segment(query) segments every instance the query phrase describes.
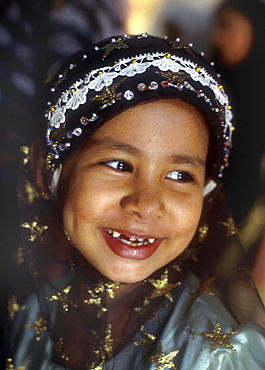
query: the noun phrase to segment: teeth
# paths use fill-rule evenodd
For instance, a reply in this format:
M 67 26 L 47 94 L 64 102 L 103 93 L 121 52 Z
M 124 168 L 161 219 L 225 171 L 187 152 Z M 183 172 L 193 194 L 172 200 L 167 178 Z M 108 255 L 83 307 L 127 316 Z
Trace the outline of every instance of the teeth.
M 122 235 L 117 231 L 109 229 L 106 229 L 106 232 L 115 238 L 119 238 L 121 239 L 120 240 L 126 244 L 130 245 L 134 247 L 138 247 L 143 245 L 152 244 L 157 239 L 151 238 L 146 239 L 140 238 L 139 239 L 135 236 L 131 236 L 130 235 L 129 240 L 121 238 L 120 237 Z
M 114 238 L 118 238 L 120 235 L 120 233 L 116 231 L 113 231 L 113 234 L 112 234 Z

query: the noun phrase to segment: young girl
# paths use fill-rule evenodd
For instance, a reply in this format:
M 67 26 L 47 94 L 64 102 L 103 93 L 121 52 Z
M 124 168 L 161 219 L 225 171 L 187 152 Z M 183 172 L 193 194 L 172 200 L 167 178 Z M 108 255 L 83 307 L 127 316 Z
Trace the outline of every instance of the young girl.
M 32 127 L 30 148 L 24 146 L 19 193 L 22 237 L 25 257 L 35 284 L 35 295 L 24 288 L 11 297 L 9 304 L 11 324 L 7 353 L 7 369 L 106 369 L 145 369 L 265 369 L 265 332 L 261 325 L 265 319 L 265 314 L 246 267 L 242 263 L 243 256 L 240 243 L 223 195 L 220 180 L 231 148 L 232 116 L 228 99 L 212 66 L 186 44 L 145 35 L 121 36 L 106 40 L 68 60 L 51 83 L 45 119 L 38 134 Z M 43 142 L 46 133 L 46 147 Z

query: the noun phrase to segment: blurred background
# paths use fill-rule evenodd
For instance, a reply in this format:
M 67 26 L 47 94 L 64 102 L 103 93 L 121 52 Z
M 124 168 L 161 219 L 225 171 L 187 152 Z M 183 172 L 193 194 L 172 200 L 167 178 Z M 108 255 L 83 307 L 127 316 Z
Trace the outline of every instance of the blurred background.
M 59 64 L 70 55 L 86 46 L 106 37 L 123 33 L 130 34 L 148 33 L 159 36 L 166 36 L 173 40 L 179 37 L 183 44 L 192 43 L 195 50 L 204 52 L 206 57 L 214 61 L 224 80 L 231 97 L 235 113 L 235 153 L 231 159 L 231 169 L 225 176 L 225 190 L 231 203 L 231 209 L 248 255 L 251 258 L 255 280 L 265 302 L 265 161 L 263 155 L 265 148 L 265 110 L 263 86 L 265 82 L 265 50 L 263 51 L 265 36 L 265 2 L 261 0 L 160 0 L 0 0 L 0 198 L 0 243 L 1 247 L 0 270 L 1 287 L 0 328 L 3 329 L 8 295 L 15 285 L 15 265 L 24 259 L 17 252 L 20 245 L 19 239 L 19 224 L 16 202 L 16 182 L 19 147 L 24 143 L 23 139 L 27 126 L 37 120 L 39 105 L 38 93 L 44 81 L 49 74 L 54 72 Z

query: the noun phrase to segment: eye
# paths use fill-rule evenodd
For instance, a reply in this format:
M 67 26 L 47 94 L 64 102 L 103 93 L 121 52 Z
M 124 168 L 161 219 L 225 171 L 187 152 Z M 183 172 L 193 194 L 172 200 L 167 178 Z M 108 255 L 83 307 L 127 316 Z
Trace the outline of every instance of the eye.
M 103 164 L 108 166 L 116 170 L 121 171 L 128 172 L 132 172 L 132 166 L 128 162 L 121 160 L 110 160 L 108 161 L 104 161 Z
M 185 171 L 172 171 L 174 172 L 170 172 L 167 176 L 167 178 L 177 181 L 184 182 L 193 182 L 194 180 L 192 175 Z

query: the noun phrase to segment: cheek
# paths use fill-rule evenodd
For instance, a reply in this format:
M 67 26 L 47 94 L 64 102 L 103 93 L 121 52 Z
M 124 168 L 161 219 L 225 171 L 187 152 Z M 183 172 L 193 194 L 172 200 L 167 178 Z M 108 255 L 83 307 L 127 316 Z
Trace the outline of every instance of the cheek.
M 203 203 L 203 195 L 201 191 L 196 191 L 196 190 L 180 197 L 174 198 L 169 201 L 171 211 L 168 215 L 168 219 L 171 225 L 171 229 L 174 235 L 181 236 L 188 239 L 192 237 L 196 231 L 201 215 Z

